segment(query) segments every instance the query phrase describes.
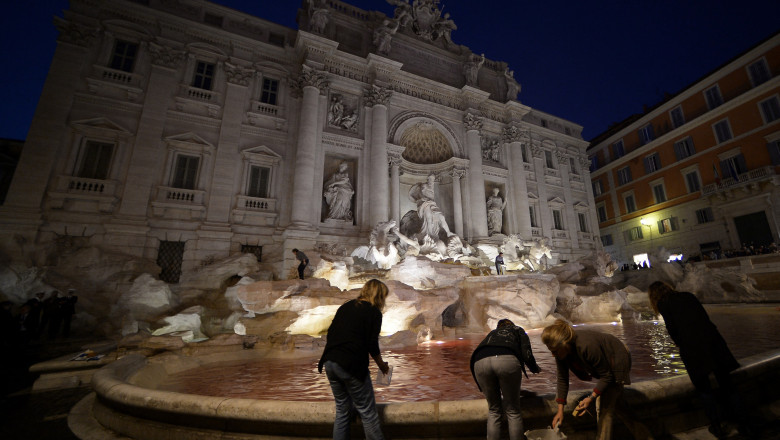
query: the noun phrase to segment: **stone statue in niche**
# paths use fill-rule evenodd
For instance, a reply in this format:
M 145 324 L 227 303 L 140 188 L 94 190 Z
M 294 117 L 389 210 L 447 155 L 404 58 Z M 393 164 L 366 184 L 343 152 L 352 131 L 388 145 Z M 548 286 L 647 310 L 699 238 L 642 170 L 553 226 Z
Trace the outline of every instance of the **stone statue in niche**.
M 434 199 L 435 175 L 431 174 L 424 183 L 417 183 L 410 188 L 409 195 L 416 205 L 418 210 L 409 210 L 401 219 L 400 226 L 401 233 L 418 242 L 421 246 L 420 254 L 438 254 L 438 258 L 453 256 L 453 252 L 462 252 L 463 245 L 458 236 L 450 231 L 444 216 Z
M 353 219 L 353 214 L 351 208 L 351 202 L 354 190 L 349 177 L 347 162 L 342 162 L 339 166 L 338 171 L 333 174 L 324 185 L 324 197 L 329 208 L 326 219 L 341 220 L 351 222 Z
M 514 72 L 507 67 L 504 72 L 504 76 L 506 83 L 507 91 L 506 96 L 506 100 L 509 101 L 516 100 L 521 88 L 519 83 L 514 79 Z
M 470 55 L 463 68 L 463 73 L 465 77 L 467 85 L 472 86 L 477 86 L 478 82 L 478 76 L 479 70 L 485 61 L 484 53 L 479 56 L 472 54 Z
M 329 126 L 343 129 L 354 132 L 357 131 L 357 125 L 359 113 L 357 108 L 348 108 L 345 104 L 342 96 L 338 94 L 331 95 L 331 100 L 328 109 L 327 121 Z
M 501 232 L 503 221 L 503 211 L 506 207 L 507 201 L 503 199 L 499 196 L 500 188 L 495 187 L 491 196 L 488 197 L 486 202 L 488 221 L 488 235 L 500 234 Z
M 327 23 L 329 19 L 329 12 L 325 0 L 310 0 L 309 7 L 310 25 L 309 30 L 314 33 L 323 34 Z
M 399 27 L 399 21 L 394 19 L 392 20 L 383 20 L 382 26 L 376 28 L 373 35 L 373 43 L 377 48 L 377 52 L 380 54 L 385 55 L 389 54 L 391 47 L 391 41 L 393 36 L 397 31 Z

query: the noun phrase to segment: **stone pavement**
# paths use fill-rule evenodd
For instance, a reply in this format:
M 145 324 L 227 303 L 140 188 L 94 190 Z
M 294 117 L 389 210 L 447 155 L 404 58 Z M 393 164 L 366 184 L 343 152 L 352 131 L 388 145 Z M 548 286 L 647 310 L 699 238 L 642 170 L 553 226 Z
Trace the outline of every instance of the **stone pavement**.
M 94 345 L 95 341 L 74 339 L 49 341 L 31 344 L 23 350 L 17 351 L 13 357 L 4 352 L 2 362 L 3 394 L 0 400 L 0 413 L 3 421 L 0 425 L 0 440 L 77 440 L 68 427 L 67 416 L 72 407 L 92 391 L 90 387 L 71 388 L 33 393 L 31 387 L 35 377 L 26 370 L 30 365 L 71 353 L 77 353 L 85 346 Z M 761 424 L 759 434 L 754 439 L 739 435 L 732 426 L 730 440 L 780 440 L 780 419 Z M 658 439 L 659 440 L 711 440 L 715 438 L 703 427 L 698 429 Z M 780 399 L 772 407 L 768 413 L 780 414 Z

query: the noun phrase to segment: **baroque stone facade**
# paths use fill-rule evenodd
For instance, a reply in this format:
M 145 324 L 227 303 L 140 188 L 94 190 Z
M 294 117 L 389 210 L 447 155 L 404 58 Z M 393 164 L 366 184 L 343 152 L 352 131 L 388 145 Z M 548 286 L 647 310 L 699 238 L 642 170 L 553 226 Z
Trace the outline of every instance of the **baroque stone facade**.
M 549 237 L 556 261 L 569 260 L 589 253 L 596 247 L 597 225 L 581 126 L 523 105 L 516 98 L 520 88 L 506 62 L 490 60 L 453 41 L 454 21 L 432 1 L 397 2 L 393 16 L 366 11 L 336 0 L 302 4 L 295 30 L 207 2 L 196 0 L 129 2 L 71 1 L 71 12 L 56 21 L 61 32 L 51 69 L 5 204 L 0 209 L 0 235 L 3 251 L 17 259 L 25 258 L 26 246 L 77 236 L 86 243 L 150 259 L 186 273 L 207 261 L 241 252 L 253 252 L 266 261 L 280 261 L 276 275 L 282 277 L 293 263 L 292 247 L 309 251 L 335 242 L 348 249 L 365 244 L 378 222 L 397 221 L 416 206 L 408 196 L 410 188 L 436 175 L 435 201 L 453 232 L 472 244 L 489 240 L 486 201 L 496 188 L 506 201 L 499 235 L 517 234 L 527 239 Z M 354 191 L 343 215 L 329 215 L 325 184 L 340 168 Z

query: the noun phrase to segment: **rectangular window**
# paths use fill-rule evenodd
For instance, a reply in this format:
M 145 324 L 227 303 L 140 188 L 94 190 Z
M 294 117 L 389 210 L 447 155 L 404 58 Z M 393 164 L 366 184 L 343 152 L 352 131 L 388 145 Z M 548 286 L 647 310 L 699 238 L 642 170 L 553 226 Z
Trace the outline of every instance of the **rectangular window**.
M 570 167 L 570 172 L 575 175 L 579 175 L 579 172 L 577 167 L 575 158 L 571 157 L 569 157 Z
M 632 181 L 632 177 L 630 167 L 626 167 L 619 169 L 617 172 L 618 181 L 619 185 L 623 185 Z
M 659 170 L 661 166 L 660 158 L 658 152 L 644 158 L 644 162 L 646 174 L 649 174 Z
M 759 103 L 760 107 L 764 120 L 767 124 L 776 120 L 780 118 L 780 101 L 777 96 L 774 96 Z
M 553 210 L 554 229 L 559 230 L 563 230 L 563 226 L 562 217 L 560 210 Z
M 83 151 L 80 165 L 77 173 L 77 177 L 102 180 L 106 180 L 109 172 L 114 146 L 114 144 L 94 141 L 87 141 Z
M 269 34 L 268 40 L 269 44 L 275 45 L 280 47 L 284 47 L 285 43 L 285 39 L 284 35 L 271 32 Z
M 529 206 L 529 212 L 531 227 L 538 227 L 538 224 L 536 219 L 535 210 L 534 206 Z
M 580 232 L 588 232 L 586 217 L 587 216 L 583 213 L 578 213 L 579 229 Z
M 693 171 L 685 174 L 684 176 L 687 188 L 689 193 L 700 191 L 701 187 L 701 182 L 700 177 L 698 171 Z
M 611 234 L 609 234 L 601 236 L 601 241 L 603 246 L 611 246 L 613 243 L 613 239 Z
M 604 205 L 601 205 L 597 207 L 597 212 L 599 220 L 599 222 L 603 222 L 607 221 L 607 211 Z
M 677 128 L 683 125 L 685 121 L 681 106 L 678 106 L 670 111 L 670 117 L 672 124 L 673 128 Z
M 201 62 L 197 62 L 195 73 L 192 86 L 198 88 L 206 90 L 212 90 L 215 69 L 215 65 L 211 63 Z
M 126 72 L 132 72 L 133 70 L 134 63 L 138 49 L 138 44 L 120 40 L 115 41 L 114 48 L 109 66 L 111 69 L 120 70 Z
M 277 105 L 278 89 L 278 80 L 265 78 L 263 80 L 260 102 L 272 105 Z
M 625 155 L 625 152 L 623 140 L 622 139 L 612 144 L 612 149 L 613 155 L 615 159 L 619 158 Z
M 223 23 L 223 17 L 218 15 L 213 14 L 206 12 L 204 15 L 204 20 L 203 18 L 204 23 L 214 26 L 218 27 L 222 27 Z
M 555 169 L 552 152 L 548 151 L 545 151 L 546 167 L 550 169 Z
M 728 158 L 721 161 L 720 165 L 722 173 L 724 178 L 730 178 L 738 179 L 739 175 L 747 173 L 746 161 L 743 155 L 740 153 Z
M 711 110 L 721 105 L 723 101 L 720 91 L 717 85 L 715 85 L 705 90 L 705 96 L 708 107 Z
M 651 124 L 648 124 L 638 130 L 640 141 L 640 145 L 644 145 L 648 143 L 654 139 L 653 128 Z
M 268 198 L 268 190 L 269 184 L 270 168 L 258 166 L 251 166 L 250 169 L 249 183 L 247 192 L 247 196 L 261 198 Z
M 780 140 L 775 140 L 775 141 L 767 143 L 767 146 L 771 161 L 772 165 L 780 165 Z
M 639 240 L 643 238 L 642 228 L 643 227 L 639 226 L 638 227 L 634 227 L 628 230 L 628 234 L 629 238 L 630 241 L 634 241 Z
M 590 158 L 590 171 L 593 172 L 599 168 L 599 164 L 598 157 L 596 156 L 594 156 Z
M 718 143 L 722 143 L 732 139 L 732 135 L 730 127 L 727 119 L 718 122 L 713 126 L 714 132 L 715 130 L 716 139 Z
M 652 189 L 656 204 L 665 202 L 667 200 L 666 198 L 665 189 L 663 184 L 657 184 L 652 186 Z
M 666 218 L 658 221 L 658 225 L 659 233 L 662 234 L 678 230 L 677 218 L 673 217 L 669 217 L 671 218 Z
M 597 196 L 601 195 L 603 192 L 603 185 L 601 180 L 597 180 L 592 182 L 593 191 L 594 197 Z
M 695 153 L 695 149 L 693 143 L 692 138 L 688 137 L 676 142 L 674 145 L 674 150 L 678 161 L 686 158 L 691 156 Z
M 529 163 L 527 148 L 528 148 L 525 144 L 521 144 L 521 147 L 522 159 L 524 163 Z
M 700 224 L 706 223 L 714 221 L 714 217 L 713 212 L 711 207 L 706 207 L 708 208 L 700 209 L 696 211 L 697 223 Z
M 199 157 L 195 156 L 179 155 L 176 158 L 173 180 L 171 186 L 175 188 L 188 189 L 195 189 L 196 182 L 199 164 Z
M 629 213 L 633 212 L 637 210 L 636 205 L 636 203 L 633 195 L 632 194 L 630 195 L 626 195 L 624 199 L 627 213 Z
M 753 85 L 755 87 L 769 80 L 771 77 L 765 58 L 764 60 L 763 58 L 749 65 L 748 68 L 750 78 Z

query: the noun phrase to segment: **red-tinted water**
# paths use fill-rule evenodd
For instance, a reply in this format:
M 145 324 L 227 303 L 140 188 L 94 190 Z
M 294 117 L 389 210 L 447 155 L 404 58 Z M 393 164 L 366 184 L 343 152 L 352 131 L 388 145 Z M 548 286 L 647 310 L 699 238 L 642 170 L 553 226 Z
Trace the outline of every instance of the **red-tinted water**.
M 202 395 L 259 399 L 302 401 L 331 401 L 332 396 L 326 375 L 317 373 L 318 355 L 310 358 L 291 360 L 272 359 L 214 364 L 186 371 L 169 379 L 159 389 Z M 483 399 L 471 375 L 469 361 L 471 354 L 484 335 L 474 337 L 448 341 L 435 341 L 419 346 L 382 352 L 384 359 L 395 367 L 390 386 L 375 386 L 377 402 Z M 582 326 L 612 334 L 624 341 L 631 351 L 633 363 L 631 374 L 633 382 L 685 374 L 684 366 L 662 323 L 644 321 L 619 324 L 592 324 Z M 773 306 L 708 306 L 708 312 L 738 359 L 780 347 L 780 312 Z M 552 356 L 540 340 L 541 329 L 528 330 L 537 361 L 543 372 L 522 379 L 523 390 L 540 394 L 552 393 L 555 389 L 555 364 Z M 571 390 L 591 388 L 594 384 L 572 379 Z M 376 368 L 371 361 L 371 375 L 375 376 Z

